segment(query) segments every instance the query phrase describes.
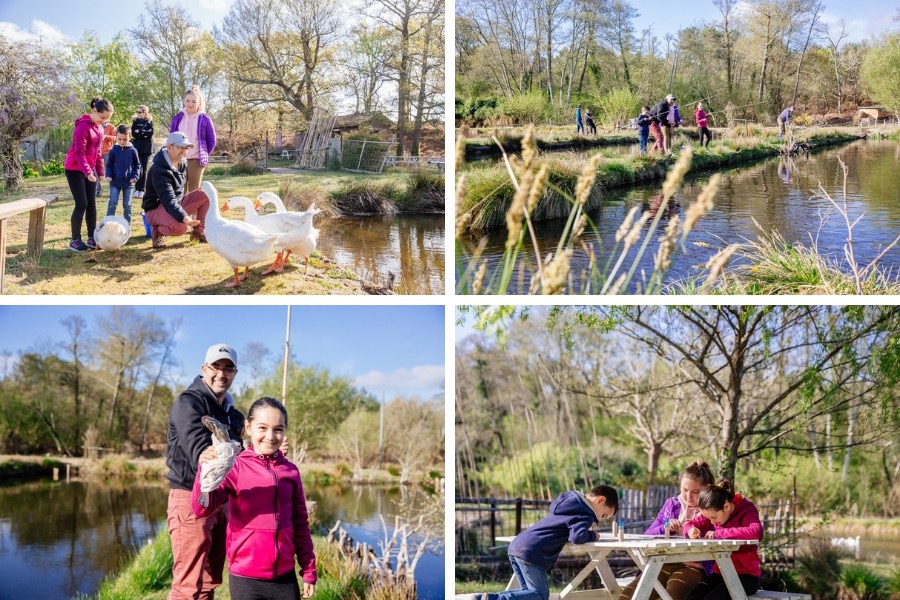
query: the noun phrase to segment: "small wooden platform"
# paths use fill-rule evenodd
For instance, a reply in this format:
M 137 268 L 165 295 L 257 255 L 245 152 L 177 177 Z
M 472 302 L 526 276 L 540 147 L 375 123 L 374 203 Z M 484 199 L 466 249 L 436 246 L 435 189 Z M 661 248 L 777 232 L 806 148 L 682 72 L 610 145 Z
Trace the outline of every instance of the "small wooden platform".
M 26 212 L 30 214 L 26 254 L 38 261 L 42 253 L 46 216 L 46 207 L 58 199 L 57 195 L 45 195 L 37 197 L 27 198 L 6 203 L 0 204 L 0 294 L 5 293 L 5 286 L 4 282 L 6 262 L 6 240 L 9 227 L 9 218 Z

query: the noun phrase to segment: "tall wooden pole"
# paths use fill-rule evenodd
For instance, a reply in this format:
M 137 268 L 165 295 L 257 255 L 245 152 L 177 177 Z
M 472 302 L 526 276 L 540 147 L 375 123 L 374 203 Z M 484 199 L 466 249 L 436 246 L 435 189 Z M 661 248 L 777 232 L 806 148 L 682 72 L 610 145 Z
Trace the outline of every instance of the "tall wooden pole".
M 384 392 L 382 392 L 381 404 L 380 409 L 380 418 L 379 441 L 378 468 L 380 469 L 382 466 L 383 454 L 383 444 L 384 422 Z
M 287 318 L 286 335 L 283 370 L 282 393 L 282 403 L 286 405 L 286 394 L 287 376 L 289 356 L 290 338 L 291 310 L 291 306 L 287 306 Z

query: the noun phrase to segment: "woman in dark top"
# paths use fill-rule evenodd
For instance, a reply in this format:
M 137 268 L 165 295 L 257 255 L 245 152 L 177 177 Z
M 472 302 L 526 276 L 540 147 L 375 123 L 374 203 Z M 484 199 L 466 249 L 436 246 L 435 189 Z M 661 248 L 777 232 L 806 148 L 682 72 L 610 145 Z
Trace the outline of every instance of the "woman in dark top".
M 131 127 L 132 139 L 132 143 L 139 155 L 141 166 L 141 175 L 136 184 L 136 190 L 134 196 L 137 198 L 142 198 L 144 194 L 149 159 L 153 152 L 152 141 L 154 130 L 153 120 L 146 105 L 140 105 L 134 117 Z

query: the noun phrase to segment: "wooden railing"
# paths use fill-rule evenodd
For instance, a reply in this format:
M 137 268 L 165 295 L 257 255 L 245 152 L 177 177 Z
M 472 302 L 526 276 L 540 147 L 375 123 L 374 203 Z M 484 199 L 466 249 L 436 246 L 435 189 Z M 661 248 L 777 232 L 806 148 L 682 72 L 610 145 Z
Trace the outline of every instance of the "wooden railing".
M 58 199 L 57 195 L 46 195 L 38 197 L 26 198 L 7 203 L 0 204 L 0 294 L 5 293 L 6 245 L 10 218 L 25 213 L 29 213 L 29 221 L 26 251 L 26 256 L 32 257 L 35 261 L 39 260 L 42 252 L 46 217 L 46 207 Z

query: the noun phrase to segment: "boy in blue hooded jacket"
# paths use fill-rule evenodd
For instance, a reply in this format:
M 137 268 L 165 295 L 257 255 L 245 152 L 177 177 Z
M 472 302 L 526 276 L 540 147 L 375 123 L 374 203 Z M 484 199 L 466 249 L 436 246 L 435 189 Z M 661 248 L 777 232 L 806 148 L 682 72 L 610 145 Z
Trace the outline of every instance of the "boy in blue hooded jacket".
M 508 548 L 509 561 L 522 589 L 482 594 L 481 600 L 549 600 L 549 570 L 553 567 L 566 543 L 581 544 L 596 541 L 600 536 L 591 527 L 601 519 L 607 519 L 616 514 L 618 502 L 618 494 L 614 488 L 604 485 L 598 485 L 585 494 L 572 490 L 562 494 L 550 505 L 550 514 L 516 536 Z

